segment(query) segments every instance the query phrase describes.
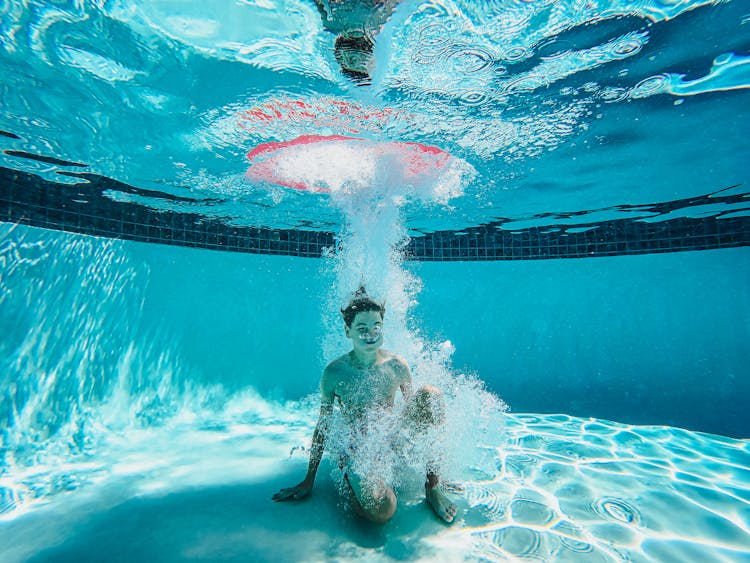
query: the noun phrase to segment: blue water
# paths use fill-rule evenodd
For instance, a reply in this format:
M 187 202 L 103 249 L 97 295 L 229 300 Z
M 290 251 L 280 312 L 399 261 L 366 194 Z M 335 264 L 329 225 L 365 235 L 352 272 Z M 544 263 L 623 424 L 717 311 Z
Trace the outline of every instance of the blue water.
M 375 40 L 367 86 L 347 78 L 333 52 L 339 16 L 323 21 L 313 1 L 153 3 L 143 5 L 15 2 L 1 6 L 0 113 L 1 148 L 89 163 L 89 170 L 144 188 L 208 199 L 183 205 L 153 197 L 111 193 L 154 207 L 221 217 L 231 224 L 337 231 L 342 247 L 322 259 L 243 255 L 102 239 L 0 223 L 0 561 L 352 561 L 750 561 L 750 382 L 749 248 L 573 260 L 449 264 L 403 262 L 391 248 L 409 233 L 469 227 L 504 216 L 513 228 L 651 215 L 634 206 L 709 194 L 748 181 L 749 12 L 743 2 L 400 2 L 389 13 L 365 21 Z M 405 356 L 419 382 L 441 382 L 457 413 L 448 427 L 457 522 L 448 527 L 432 517 L 414 483 L 400 482 L 398 512 L 382 529 L 361 522 L 342 506 L 334 460 L 324 459 L 312 498 L 296 505 L 271 503 L 272 493 L 301 479 L 317 414 L 317 391 L 322 367 L 347 348 L 335 309 L 362 277 L 388 303 L 385 346 Z M 436 146 L 452 154 L 462 174 L 406 185 L 366 155 L 300 153 L 289 170 L 333 190 L 329 196 L 246 182 L 247 152 L 257 145 L 308 135 L 357 135 L 375 142 L 408 141 Z M 61 166 L 1 153 L 0 165 L 65 182 Z M 686 208 L 685 215 L 748 214 L 746 202 L 720 208 Z

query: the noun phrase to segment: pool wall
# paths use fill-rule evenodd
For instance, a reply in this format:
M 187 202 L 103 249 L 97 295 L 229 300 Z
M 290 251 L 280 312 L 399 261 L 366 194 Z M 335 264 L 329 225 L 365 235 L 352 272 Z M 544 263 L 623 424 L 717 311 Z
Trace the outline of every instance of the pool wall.
M 429 337 L 455 344 L 454 365 L 460 370 L 476 373 L 517 412 L 564 413 L 638 424 L 663 424 L 739 437 L 750 437 L 750 420 L 741 411 L 750 401 L 747 367 L 750 363 L 750 296 L 745 285 L 750 277 L 750 248 L 574 260 L 452 263 L 410 262 L 408 266 L 421 277 L 424 286 L 413 314 L 413 325 Z M 135 344 L 169 355 L 176 371 L 200 386 L 221 385 L 230 393 L 248 386 L 274 399 L 296 398 L 317 392 L 320 373 L 326 359 L 320 349 L 325 336 L 323 302 L 335 278 L 323 260 L 220 252 L 142 243 L 106 241 L 122 262 L 111 267 L 136 272 L 124 297 L 141 300 L 139 308 L 125 308 L 110 320 L 122 329 L 97 345 L 113 350 L 98 356 L 104 379 L 100 386 L 112 385 L 127 344 L 118 337 L 135 338 Z M 44 302 L 46 315 L 63 323 L 71 314 L 69 292 L 91 291 L 98 281 L 92 276 L 85 287 L 46 290 L 42 282 L 30 298 L 30 310 Z M 11 233 L 5 225 L 5 242 L 13 237 L 31 246 L 44 241 L 52 252 L 82 237 L 17 225 Z M 25 337 L 12 331 L 26 330 L 9 314 L 3 314 L 4 347 L 21 345 Z M 71 255 L 46 254 L 42 266 L 52 276 L 72 269 Z M 6 311 L 21 311 L 23 276 L 6 289 Z M 47 336 L 47 349 L 84 348 L 84 343 L 70 342 L 64 330 Z M 98 314 L 94 308 L 75 312 L 79 317 Z M 95 246 L 105 244 L 106 239 L 84 237 Z M 122 314 L 129 315 L 128 330 L 122 328 Z M 110 330 L 106 324 L 92 330 Z M 92 261 L 91 255 L 77 260 Z
M 639 424 L 662 424 L 742 437 L 750 437 L 750 420 L 743 405 L 750 404 L 750 346 L 750 292 L 746 289 L 750 274 L 750 248 L 592 259 L 501 263 L 423 264 L 419 270 L 425 285 L 415 314 L 431 331 L 451 340 L 455 346 L 454 362 L 458 368 L 474 370 L 518 412 L 560 412 Z

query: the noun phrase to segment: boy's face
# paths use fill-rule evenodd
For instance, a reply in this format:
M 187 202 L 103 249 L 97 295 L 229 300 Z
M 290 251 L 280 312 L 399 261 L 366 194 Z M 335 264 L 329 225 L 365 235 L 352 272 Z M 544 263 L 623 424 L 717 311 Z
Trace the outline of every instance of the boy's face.
M 382 329 L 383 319 L 381 314 L 377 311 L 367 311 L 357 313 L 352 322 L 351 327 L 345 327 L 346 336 L 351 339 L 355 350 L 370 351 L 377 350 L 383 343 Z

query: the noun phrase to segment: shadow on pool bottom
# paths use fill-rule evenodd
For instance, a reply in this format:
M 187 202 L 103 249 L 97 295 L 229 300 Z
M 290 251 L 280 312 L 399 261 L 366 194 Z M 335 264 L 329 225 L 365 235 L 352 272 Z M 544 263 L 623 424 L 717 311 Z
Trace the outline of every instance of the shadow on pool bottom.
M 220 486 L 184 490 L 160 495 L 134 497 L 107 507 L 101 499 L 80 503 L 67 512 L 64 498 L 56 499 L 55 505 L 28 514 L 0 527 L 0 538 L 6 535 L 0 557 L 4 562 L 23 561 L 30 563 L 100 561 L 117 562 L 236 561 L 269 562 L 337 560 L 380 560 L 393 561 L 436 560 L 443 556 L 434 547 L 421 540 L 448 530 L 448 526 L 440 522 L 425 503 L 415 499 L 401 505 L 393 520 L 384 526 L 373 525 L 355 516 L 343 507 L 340 496 L 329 479 L 321 479 L 310 498 L 297 502 L 276 503 L 269 499 L 279 488 L 293 484 L 296 475 L 287 475 L 263 483 Z

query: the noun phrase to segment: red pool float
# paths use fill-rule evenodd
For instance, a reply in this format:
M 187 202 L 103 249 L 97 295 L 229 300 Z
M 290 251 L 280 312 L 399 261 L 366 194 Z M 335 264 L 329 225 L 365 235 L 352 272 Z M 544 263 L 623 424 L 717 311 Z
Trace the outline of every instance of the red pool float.
M 419 185 L 430 179 L 439 176 L 454 158 L 450 154 L 438 148 L 411 142 L 384 142 L 340 135 L 321 136 L 315 135 L 304 135 L 290 141 L 263 143 L 246 154 L 251 163 L 244 177 L 252 182 L 272 184 L 294 189 L 318 193 L 327 193 L 345 184 L 351 185 L 364 184 L 362 171 L 368 167 L 373 170 L 379 166 L 387 169 L 391 177 L 407 185 Z

